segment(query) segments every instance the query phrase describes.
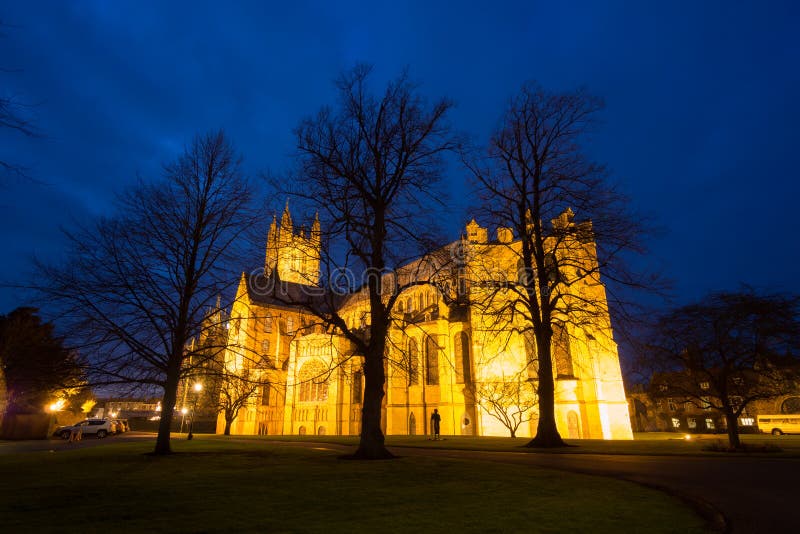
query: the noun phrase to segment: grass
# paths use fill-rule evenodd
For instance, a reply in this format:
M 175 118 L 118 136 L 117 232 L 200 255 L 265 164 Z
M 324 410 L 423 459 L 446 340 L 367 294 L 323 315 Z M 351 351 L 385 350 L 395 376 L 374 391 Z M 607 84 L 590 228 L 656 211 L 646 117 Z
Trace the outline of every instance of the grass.
M 360 462 L 339 459 L 338 453 L 322 446 L 313 450 L 255 440 L 235 441 L 199 436 L 193 441 L 173 441 L 175 454 L 164 458 L 147 455 L 153 443 L 106 443 L 87 449 L 0 455 L 0 511 L 4 532 L 108 531 L 137 532 L 527 532 L 704 532 L 704 522 L 690 509 L 666 494 L 618 480 L 488 462 L 420 457 L 406 457 L 390 461 Z
M 386 436 L 386 445 L 392 447 L 414 447 L 535 453 L 653 455 L 661 455 L 720 456 L 710 445 L 720 442 L 727 443 L 727 436 L 723 434 L 696 434 L 685 440 L 685 434 L 671 433 L 637 433 L 634 440 L 566 440 L 570 447 L 554 449 L 531 449 L 523 447 L 531 438 L 445 436 L 441 441 L 432 441 L 423 436 Z M 725 456 L 766 454 L 771 457 L 800 457 L 800 435 L 773 436 L 762 434 L 742 434 L 741 440 L 752 452 L 732 453 Z M 336 443 L 354 445 L 358 444 L 358 437 L 350 436 L 306 436 L 301 437 L 297 436 L 237 436 L 237 439 L 292 441 L 314 441 L 322 443 Z

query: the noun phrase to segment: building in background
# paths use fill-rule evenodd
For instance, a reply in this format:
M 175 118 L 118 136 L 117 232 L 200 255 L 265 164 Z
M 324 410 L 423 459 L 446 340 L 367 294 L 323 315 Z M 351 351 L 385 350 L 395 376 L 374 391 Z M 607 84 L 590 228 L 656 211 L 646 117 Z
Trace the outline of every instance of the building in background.
M 711 407 L 710 403 L 679 396 L 663 387 L 663 383 L 674 377 L 661 374 L 651 379 L 652 387 L 646 388 L 640 385 L 633 387 L 628 394 L 629 409 L 633 432 L 722 433 L 728 430 L 724 415 Z M 757 416 L 765 414 L 782 414 L 787 415 L 800 414 L 800 384 L 794 393 L 778 395 L 772 398 L 757 400 L 749 404 L 738 418 L 738 426 L 741 433 L 758 433 Z M 709 396 L 708 401 L 717 401 Z

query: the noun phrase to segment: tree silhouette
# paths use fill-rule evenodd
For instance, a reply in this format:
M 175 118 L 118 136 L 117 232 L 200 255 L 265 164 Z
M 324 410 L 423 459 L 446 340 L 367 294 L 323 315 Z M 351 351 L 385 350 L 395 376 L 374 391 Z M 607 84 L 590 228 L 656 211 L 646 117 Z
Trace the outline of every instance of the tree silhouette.
M 419 94 L 405 73 L 389 83 L 381 95 L 374 95 L 367 86 L 371 68 L 361 64 L 338 79 L 339 101 L 335 109 L 324 108 L 314 117 L 304 120 L 296 130 L 299 168 L 294 187 L 289 191 L 319 212 L 322 231 L 322 264 L 325 271 L 320 296 L 295 303 L 302 305 L 329 327 L 341 333 L 354 347 L 353 354 L 362 357 L 365 380 L 360 441 L 355 458 L 373 459 L 390 457 L 381 428 L 381 406 L 386 378 L 384 360 L 393 307 L 405 286 L 421 283 L 419 277 L 406 277 L 408 285 L 388 273 L 433 248 L 429 229 L 434 227 L 430 208 L 440 195 L 437 185 L 441 177 L 444 153 L 455 148 L 445 118 L 452 104 L 444 99 L 429 105 Z M 337 311 L 344 300 L 343 295 L 354 294 L 366 304 L 363 324 L 349 324 Z
M 744 292 L 711 294 L 699 302 L 678 308 L 661 316 L 654 326 L 649 342 L 641 351 L 642 366 L 653 374 L 650 386 L 652 397 L 670 397 L 676 402 L 689 402 L 700 408 L 713 409 L 725 417 L 730 447 L 741 448 L 737 420 L 747 407 L 757 400 L 773 398 L 796 390 L 800 363 L 800 301 L 799 297 L 777 294 L 760 295 L 749 289 Z
M 629 286 L 642 286 L 642 282 L 627 269 L 626 258 L 629 253 L 640 251 L 640 220 L 630 214 L 625 199 L 609 184 L 606 169 L 585 157 L 579 143 L 602 106 L 601 101 L 582 90 L 563 93 L 551 93 L 532 83 L 527 83 L 509 103 L 500 125 L 490 138 L 487 154 L 468 153 L 464 159 L 476 183 L 481 204 L 479 208 L 484 218 L 504 229 L 502 239 L 517 265 L 509 265 L 518 274 L 510 279 L 503 276 L 491 285 L 482 280 L 487 273 L 477 273 L 476 284 L 482 284 L 483 296 L 474 303 L 484 308 L 486 314 L 495 314 L 498 331 L 508 328 L 508 317 L 525 318 L 516 328 L 523 334 L 530 332 L 538 371 L 539 418 L 536 435 L 528 445 L 548 447 L 565 445 L 557 429 L 555 416 L 554 339 L 562 334 L 601 341 L 596 331 L 609 333 L 603 340 L 611 347 L 608 295 L 600 278 Z M 500 272 L 510 271 L 507 264 Z
M 69 261 L 64 265 L 40 265 L 42 284 L 36 288 L 59 309 L 84 349 L 91 352 L 93 380 L 105 384 L 135 384 L 163 389 L 161 418 L 155 449 L 156 454 L 170 454 L 170 428 L 180 380 L 205 369 L 208 359 L 219 353 L 205 343 L 194 348 L 190 340 L 205 337 L 206 330 L 219 328 L 207 320 L 215 299 L 236 283 L 236 271 L 232 267 L 241 257 L 238 248 L 254 221 L 251 204 L 251 187 L 240 171 L 238 156 L 222 131 L 197 137 L 176 161 L 166 166 L 164 179 L 150 183 L 142 182 L 118 196 L 116 215 L 67 235 L 71 245 Z

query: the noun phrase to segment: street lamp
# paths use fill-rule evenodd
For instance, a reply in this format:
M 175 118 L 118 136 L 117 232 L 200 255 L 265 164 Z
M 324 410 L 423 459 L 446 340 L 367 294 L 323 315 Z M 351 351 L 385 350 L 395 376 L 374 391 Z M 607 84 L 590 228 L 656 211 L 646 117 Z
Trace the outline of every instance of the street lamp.
M 56 424 L 56 419 L 57 413 L 64 408 L 65 404 L 65 399 L 59 399 L 44 407 L 50 416 L 48 424 L 48 437 L 55 426 Z
M 196 410 L 198 400 L 203 388 L 202 382 L 196 382 L 193 387 L 195 394 L 189 426 L 189 432 L 188 430 L 187 440 L 193 439 L 193 426 Z

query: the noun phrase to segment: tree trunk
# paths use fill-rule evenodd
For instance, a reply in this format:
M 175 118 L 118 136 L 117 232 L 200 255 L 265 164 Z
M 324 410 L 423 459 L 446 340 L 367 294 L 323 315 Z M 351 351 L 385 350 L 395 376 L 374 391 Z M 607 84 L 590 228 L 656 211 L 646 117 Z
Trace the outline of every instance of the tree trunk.
M 725 414 L 727 429 L 727 433 L 729 441 L 729 446 L 734 449 L 741 449 L 741 443 L 737 423 L 737 419 L 736 415 L 730 412 L 726 412 Z
M 515 430 L 510 430 L 510 436 L 511 438 L 515 438 L 516 436 Z
M 538 373 L 539 417 L 536 436 L 525 446 L 546 448 L 566 446 L 557 429 L 555 415 L 554 382 L 550 339 L 537 335 Z
M 176 404 L 177 392 L 177 381 L 168 376 L 162 401 L 162 406 L 154 454 L 159 455 L 164 455 L 171 454 L 170 436 L 174 410 Z
M 225 436 L 229 436 L 233 420 L 226 417 L 225 420 L 224 434 Z
M 172 453 L 170 442 L 171 425 L 177 398 L 177 391 L 179 383 L 183 348 L 181 347 L 178 355 L 173 354 L 168 363 L 167 371 L 161 415 L 156 443 L 154 451 L 155 455 L 166 455 Z
M 372 346 L 370 354 L 365 355 L 364 373 L 365 387 L 362 414 L 362 425 L 359 446 L 352 458 L 369 460 L 378 459 L 386 459 L 395 457 L 385 448 L 385 437 L 381 429 L 381 409 L 384 389 L 383 347 L 378 353 L 377 346 Z

